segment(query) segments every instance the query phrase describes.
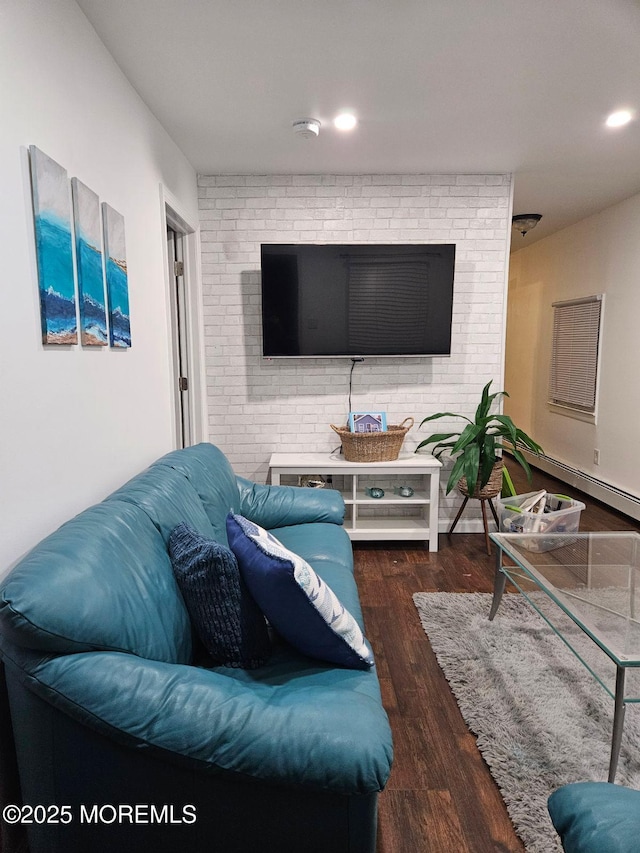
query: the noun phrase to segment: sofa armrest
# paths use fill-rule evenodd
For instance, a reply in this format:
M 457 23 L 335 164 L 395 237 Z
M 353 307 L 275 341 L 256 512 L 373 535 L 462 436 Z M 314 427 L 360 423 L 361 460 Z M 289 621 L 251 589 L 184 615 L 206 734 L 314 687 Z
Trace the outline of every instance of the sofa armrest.
M 392 756 L 391 738 L 386 714 L 378 698 L 374 673 L 303 664 L 277 663 L 270 665 L 260 679 L 257 671 L 223 671 L 147 660 L 118 652 L 96 652 L 63 656 L 38 664 L 29 676 L 22 674 L 27 687 L 63 712 L 96 731 L 132 748 L 158 749 L 164 757 L 206 772 L 229 772 L 269 782 L 343 794 L 371 793 L 382 789 L 389 774 Z
M 241 504 L 240 509 L 241 514 L 263 527 L 268 529 L 312 522 L 327 522 L 341 525 L 344 519 L 345 509 L 344 500 L 338 491 L 330 489 L 318 489 L 283 486 L 261 485 L 237 476 Z
M 548 801 L 548 808 L 553 824 L 561 838 L 565 853 L 633 853 L 638 850 L 638 840 L 640 836 L 640 791 L 607 782 L 579 782 L 565 785 L 551 794 Z

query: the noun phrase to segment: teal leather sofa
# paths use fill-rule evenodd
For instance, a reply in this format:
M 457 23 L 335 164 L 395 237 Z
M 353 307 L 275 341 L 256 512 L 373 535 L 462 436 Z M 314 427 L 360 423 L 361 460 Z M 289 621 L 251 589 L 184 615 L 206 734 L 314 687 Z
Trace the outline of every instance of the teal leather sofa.
M 362 625 L 349 539 L 342 526 L 345 505 L 337 491 L 256 484 L 235 476 L 224 454 L 212 444 L 202 444 L 166 455 L 100 503 L 84 511 L 41 542 L 13 568 L 0 587 L 0 637 L 23 804 L 49 807 L 26 827 L 31 853 L 126 853 L 140 850 L 221 853 L 374 853 L 377 797 L 389 778 L 393 744 L 375 670 L 344 669 L 306 657 L 280 640 L 266 666 L 249 670 L 201 665 L 185 605 L 175 582 L 167 549 L 169 534 L 181 521 L 226 544 L 225 518 L 231 509 L 272 531 L 288 547 L 306 559 Z
M 561 839 L 565 853 L 638 853 L 640 849 L 640 791 L 620 785 L 604 782 L 578 782 L 562 786 L 552 793 L 548 800 L 548 808 L 553 823 Z

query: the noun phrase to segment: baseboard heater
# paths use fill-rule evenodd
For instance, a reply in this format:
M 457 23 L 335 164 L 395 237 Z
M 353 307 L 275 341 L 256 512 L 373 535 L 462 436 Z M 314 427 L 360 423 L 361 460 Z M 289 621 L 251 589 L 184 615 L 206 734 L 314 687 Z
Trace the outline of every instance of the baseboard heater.
M 640 521 L 640 497 L 634 495 L 543 454 L 539 456 L 521 449 L 524 455 L 531 466 L 537 468 L 609 506 L 635 519 Z

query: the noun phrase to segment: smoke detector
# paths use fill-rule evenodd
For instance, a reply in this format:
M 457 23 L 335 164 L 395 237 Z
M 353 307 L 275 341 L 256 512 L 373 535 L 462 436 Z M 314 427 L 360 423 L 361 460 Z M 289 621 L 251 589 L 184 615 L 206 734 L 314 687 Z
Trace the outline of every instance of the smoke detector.
M 311 118 L 298 119 L 292 123 L 293 129 L 296 134 L 302 138 L 307 139 L 316 138 L 319 134 L 321 123 L 319 120 Z

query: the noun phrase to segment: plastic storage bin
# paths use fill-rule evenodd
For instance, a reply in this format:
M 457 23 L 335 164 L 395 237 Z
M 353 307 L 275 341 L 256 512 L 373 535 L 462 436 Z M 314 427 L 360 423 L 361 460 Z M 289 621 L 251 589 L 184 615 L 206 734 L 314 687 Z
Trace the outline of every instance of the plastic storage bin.
M 547 512 L 537 513 L 520 510 L 520 506 L 525 503 L 537 493 L 531 492 L 526 494 L 507 497 L 498 499 L 498 512 L 501 532 L 526 533 L 536 534 L 525 544 L 528 550 L 538 552 L 546 551 L 569 544 L 570 537 L 560 539 L 556 537 L 549 538 L 544 534 L 572 534 L 578 532 L 581 512 L 585 509 L 585 503 L 549 493 L 547 493 L 547 509 L 552 508 Z

